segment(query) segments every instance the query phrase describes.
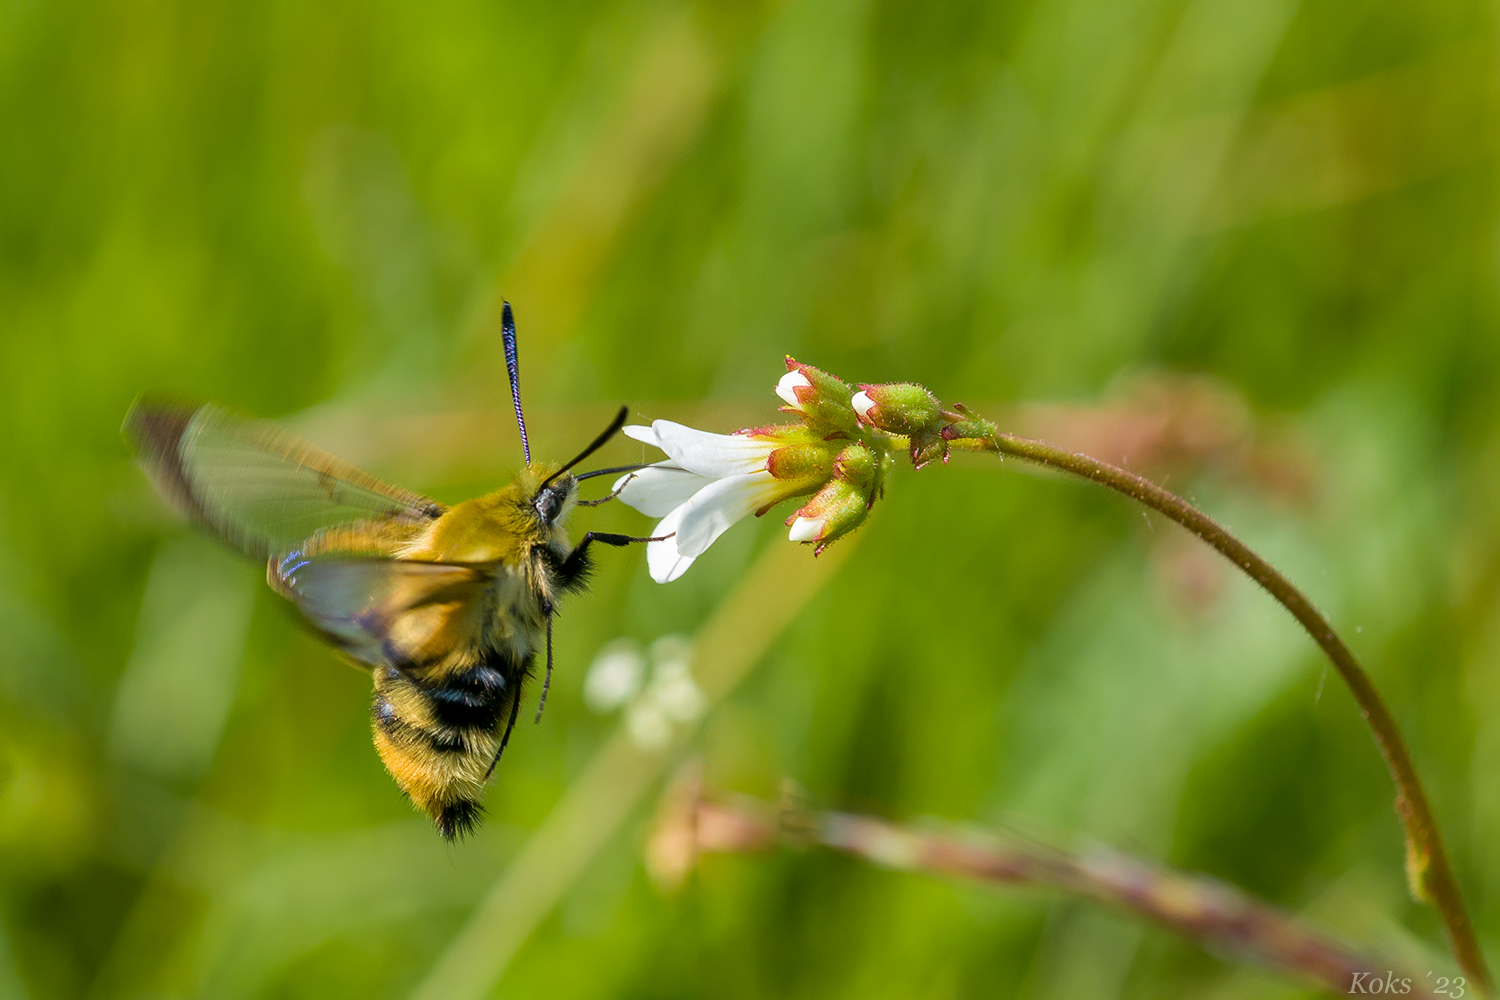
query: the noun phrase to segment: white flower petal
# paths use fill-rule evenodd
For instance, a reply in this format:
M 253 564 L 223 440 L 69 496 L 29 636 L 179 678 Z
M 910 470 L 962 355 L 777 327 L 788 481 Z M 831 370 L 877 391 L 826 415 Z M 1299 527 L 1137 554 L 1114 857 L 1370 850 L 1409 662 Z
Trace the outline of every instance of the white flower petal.
M 807 542 L 816 540 L 828 521 L 826 517 L 807 518 L 798 516 L 791 526 L 788 535 L 790 541 L 797 542 Z
M 662 447 L 659 439 L 653 427 L 642 425 L 627 425 L 621 429 L 625 436 L 658 448 Z
M 800 371 L 789 371 L 779 380 L 775 389 L 777 395 L 790 405 L 800 410 L 803 406 L 798 399 L 794 390 L 800 387 L 811 387 L 810 381 Z
M 705 432 L 666 420 L 657 420 L 652 425 L 662 448 L 681 467 L 704 476 L 716 478 L 743 475 L 765 468 L 768 455 L 778 446 L 777 442 L 753 438 L 747 435 L 724 435 Z
M 675 541 L 680 554 L 694 558 L 701 554 L 730 526 L 747 515 L 774 502 L 781 497 L 787 485 L 775 479 L 767 470 L 754 473 L 723 478 L 701 489 L 683 507 Z
M 665 584 L 680 578 L 693 563 L 694 558 L 681 555 L 678 549 L 676 537 L 672 537 L 648 543 L 647 548 L 648 571 L 655 582 Z M 665 516 L 652 530 L 652 536 L 675 535 L 688 506 L 685 502 Z
M 868 423 L 870 411 L 875 407 L 875 401 L 862 390 L 853 395 L 850 402 L 851 406 L 861 420 Z
M 619 500 L 649 517 L 663 517 L 714 480 L 680 469 L 669 460 L 625 475 L 615 482 L 613 489 L 619 490 Z

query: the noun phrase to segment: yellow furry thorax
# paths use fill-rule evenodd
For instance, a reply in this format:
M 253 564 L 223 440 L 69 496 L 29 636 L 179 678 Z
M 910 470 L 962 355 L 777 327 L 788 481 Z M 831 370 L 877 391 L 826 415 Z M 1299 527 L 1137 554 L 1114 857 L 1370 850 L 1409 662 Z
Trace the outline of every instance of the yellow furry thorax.
M 540 485 L 560 467 L 556 463 L 536 462 L 524 467 L 511 483 L 486 495 L 456 504 L 432 525 L 407 557 L 437 561 L 470 563 L 519 561 L 532 547 L 548 544 L 562 537 L 562 524 L 575 502 L 576 482 L 569 476 L 559 477 L 551 485 L 567 487 L 566 500 L 559 515 L 551 525 L 545 522 L 533 505 Z

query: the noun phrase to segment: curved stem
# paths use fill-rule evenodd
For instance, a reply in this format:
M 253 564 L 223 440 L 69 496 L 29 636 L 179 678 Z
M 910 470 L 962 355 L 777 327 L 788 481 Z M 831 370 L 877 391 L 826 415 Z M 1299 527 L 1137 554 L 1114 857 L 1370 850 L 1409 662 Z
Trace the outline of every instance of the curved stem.
M 889 869 L 940 877 L 951 876 L 997 884 L 1042 887 L 1111 906 L 1195 939 L 1212 953 L 1253 961 L 1286 974 L 1321 984 L 1333 994 L 1361 993 L 1363 984 L 1383 980 L 1392 965 L 1224 883 L 1160 866 L 1098 845 L 1072 852 L 1014 834 L 990 835 L 914 828 L 863 815 L 808 811 L 792 789 L 779 806 L 753 799 L 706 794 L 700 785 L 699 768 L 689 765 L 666 792 L 647 850 L 647 870 L 664 889 L 680 886 L 703 853 L 758 853 L 778 847 L 824 846 Z M 1431 986 L 1407 972 L 1415 995 L 1431 996 Z
M 1177 495 L 1125 469 L 1036 440 L 1001 432 L 992 424 L 966 413 L 942 434 L 953 446 L 1008 455 L 1083 477 L 1121 493 L 1174 520 L 1211 545 L 1265 589 L 1290 612 L 1320 646 L 1346 682 L 1371 729 L 1397 789 L 1396 808 L 1406 833 L 1407 873 L 1414 897 L 1431 902 L 1440 912 L 1453 954 L 1466 974 L 1489 990 L 1492 982 L 1422 785 L 1394 718 L 1375 686 L 1328 621 L 1285 576 L 1214 520 Z

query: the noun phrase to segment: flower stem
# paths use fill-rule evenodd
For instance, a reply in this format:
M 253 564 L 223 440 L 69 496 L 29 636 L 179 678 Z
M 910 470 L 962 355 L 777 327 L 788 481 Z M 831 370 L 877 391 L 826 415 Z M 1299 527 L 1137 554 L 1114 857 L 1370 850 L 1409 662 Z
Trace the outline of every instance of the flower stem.
M 1406 834 L 1408 880 L 1415 899 L 1431 902 L 1439 910 L 1453 954 L 1466 974 L 1487 989 L 1494 988 L 1425 793 L 1409 753 L 1389 708 L 1346 644 L 1304 594 L 1270 564 L 1205 513 L 1177 495 L 1125 469 L 1039 441 L 999 431 L 994 424 L 965 413 L 942 434 L 954 447 L 1008 455 L 1083 477 L 1126 495 L 1175 521 L 1211 545 L 1265 589 L 1294 616 L 1326 654 L 1349 687 L 1372 732 L 1397 789 L 1395 805 Z
M 696 770 L 689 769 L 668 789 L 648 849 L 648 868 L 663 887 L 679 886 L 702 853 L 756 853 L 780 846 L 824 846 L 888 869 L 992 883 L 1049 888 L 1119 908 L 1195 939 L 1213 951 L 1241 956 L 1345 994 L 1365 981 L 1383 980 L 1391 964 L 1346 945 L 1330 934 L 1216 880 L 1174 871 L 1100 846 L 1073 853 L 1016 835 L 982 837 L 915 829 L 868 816 L 836 812 L 809 812 L 794 795 L 777 809 L 768 802 L 703 794 Z M 1420 978 L 1409 976 L 1419 995 L 1431 995 Z

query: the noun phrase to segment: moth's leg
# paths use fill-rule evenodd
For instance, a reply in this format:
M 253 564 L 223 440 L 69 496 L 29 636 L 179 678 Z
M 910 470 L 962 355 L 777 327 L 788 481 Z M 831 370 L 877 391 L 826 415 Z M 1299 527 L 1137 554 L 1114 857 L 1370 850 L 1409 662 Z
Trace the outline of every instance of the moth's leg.
M 592 568 L 592 560 L 589 554 L 589 548 L 594 541 L 622 548 L 630 544 L 665 540 L 673 535 L 654 537 L 640 537 L 590 531 L 561 563 L 556 563 L 553 571 L 556 585 L 563 590 L 580 588 Z M 548 695 L 553 669 L 553 640 L 552 619 L 553 607 L 550 601 L 544 601 L 542 610 L 546 618 L 546 671 L 534 722 L 540 722 Z M 508 726 L 505 739 L 509 738 L 510 730 Z M 512 726 L 514 721 L 514 710 L 512 716 Z M 501 751 L 505 747 L 502 740 Z
M 498 763 L 507 745 L 517 719 L 521 696 L 521 686 L 518 681 L 515 685 L 515 691 L 507 724 L 501 741 L 485 775 L 485 780 L 487 781 Z
M 590 531 L 586 533 L 580 542 L 558 566 L 556 571 L 558 584 L 565 589 L 574 585 L 586 576 L 592 564 L 588 549 L 594 541 L 617 547 L 622 547 L 635 543 L 645 543 L 665 540 L 672 537 L 675 533 L 657 537 L 639 537 Z
M 609 494 L 603 497 L 592 500 L 582 500 L 576 501 L 578 506 L 595 507 L 613 500 L 618 497 L 624 488 L 637 476 L 633 473 L 621 481 L 620 485 Z
M 549 691 L 553 668 L 552 616 L 549 611 L 546 621 L 546 667 L 543 684 L 535 716 L 534 723 L 540 723 Z

